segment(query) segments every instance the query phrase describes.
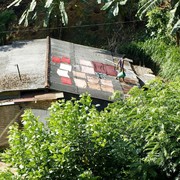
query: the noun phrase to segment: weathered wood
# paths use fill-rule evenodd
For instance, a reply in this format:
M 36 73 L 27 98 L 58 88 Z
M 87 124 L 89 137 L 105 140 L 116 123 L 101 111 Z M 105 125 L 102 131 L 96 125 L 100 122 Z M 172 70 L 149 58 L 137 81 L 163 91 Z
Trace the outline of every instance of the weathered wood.
M 23 113 L 24 109 L 22 109 L 19 111 L 20 112 L 16 114 L 16 115 L 5 128 L 0 135 L 0 142 L 1 140 L 3 137 L 7 132 L 9 127 L 16 121 L 19 116 Z M 4 146 L 5 143 L 6 145 L 6 142 L 1 142 L 3 143 L 0 143 L 0 146 Z

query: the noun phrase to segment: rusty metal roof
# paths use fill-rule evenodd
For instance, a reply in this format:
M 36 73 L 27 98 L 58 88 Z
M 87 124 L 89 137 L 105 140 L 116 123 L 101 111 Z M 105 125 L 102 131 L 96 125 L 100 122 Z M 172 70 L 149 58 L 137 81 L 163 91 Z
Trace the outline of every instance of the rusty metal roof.
M 0 79 L 0 92 L 7 91 L 18 90 L 22 90 L 35 89 L 44 88 L 45 84 L 46 61 L 46 59 L 47 39 L 39 39 L 39 40 L 25 41 L 20 41 L 16 42 L 11 45 L 3 46 L 0 47 L 0 68 L 1 72 Z

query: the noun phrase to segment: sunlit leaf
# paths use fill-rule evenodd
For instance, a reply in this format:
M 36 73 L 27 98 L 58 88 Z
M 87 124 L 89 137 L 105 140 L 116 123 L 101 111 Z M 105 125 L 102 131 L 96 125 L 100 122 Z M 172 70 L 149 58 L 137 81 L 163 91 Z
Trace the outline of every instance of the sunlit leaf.
M 46 3 L 44 7 L 47 8 L 49 8 L 53 2 L 53 0 L 46 0 Z
M 116 3 L 115 7 L 113 11 L 113 15 L 116 16 L 118 15 L 119 11 L 119 3 Z
M 22 1 L 23 0 L 16 0 L 14 1 L 9 5 L 6 7 L 9 8 L 12 6 L 19 6 Z
M 105 3 L 105 4 L 101 9 L 101 10 L 105 10 L 109 8 L 113 2 L 114 1 L 112 1 Z

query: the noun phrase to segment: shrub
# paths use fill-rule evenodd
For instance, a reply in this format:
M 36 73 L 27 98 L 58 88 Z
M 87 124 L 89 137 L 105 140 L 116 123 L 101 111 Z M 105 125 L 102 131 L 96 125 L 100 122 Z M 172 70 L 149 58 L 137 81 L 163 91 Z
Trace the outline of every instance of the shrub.
M 179 57 L 180 51 L 179 47 L 176 47 L 171 44 L 167 44 L 164 39 L 157 38 L 153 38 L 151 39 L 147 39 L 143 42 L 144 41 L 138 41 L 140 42 L 134 41 L 127 45 L 127 44 L 124 45 L 119 47 L 119 52 L 126 54 L 131 58 L 133 59 L 135 64 L 141 65 L 145 65 L 145 66 L 150 68 L 155 72 L 153 73 L 157 74 L 163 78 L 170 80 L 174 80 L 178 77 L 180 77 L 180 69 L 179 71 L 180 64 Z
M 179 85 L 180 79 L 170 83 L 165 83 L 160 80 L 153 81 L 143 89 L 133 88 L 128 99 L 122 100 L 117 100 L 116 102 L 109 104 L 107 108 L 100 112 L 92 105 L 90 96 L 86 94 L 82 95 L 81 100 L 61 101 L 52 104 L 48 121 L 47 126 L 40 123 L 30 110 L 27 110 L 23 116 L 24 130 L 19 130 L 17 124 L 11 126 L 9 138 L 10 148 L 5 151 L 2 155 L 3 159 L 18 168 L 18 172 L 20 176 L 26 179 L 109 179 L 168 179 L 166 178 L 178 179 L 180 175 L 179 171 L 180 167 L 180 111 L 180 89 Z

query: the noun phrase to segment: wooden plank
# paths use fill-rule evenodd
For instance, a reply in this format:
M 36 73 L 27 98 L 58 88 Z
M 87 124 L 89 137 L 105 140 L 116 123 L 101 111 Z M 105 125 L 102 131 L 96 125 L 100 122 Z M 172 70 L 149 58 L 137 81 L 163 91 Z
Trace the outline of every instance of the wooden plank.
M 63 96 L 65 95 L 61 92 L 62 93 L 50 93 L 41 95 L 37 95 L 34 97 L 35 101 L 46 100 L 51 100 L 61 98 L 65 97 Z

